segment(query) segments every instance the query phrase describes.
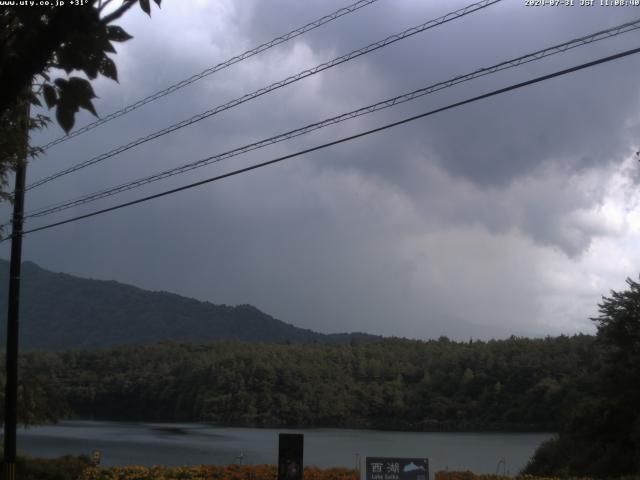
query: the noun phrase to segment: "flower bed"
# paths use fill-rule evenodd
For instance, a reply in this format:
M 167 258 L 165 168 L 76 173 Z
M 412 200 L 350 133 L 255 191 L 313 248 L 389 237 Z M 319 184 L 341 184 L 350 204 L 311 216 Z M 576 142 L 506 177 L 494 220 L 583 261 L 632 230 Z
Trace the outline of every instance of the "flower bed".
M 109 468 L 93 467 L 87 469 L 79 480 L 277 480 L 277 466 L 269 465 L 247 466 L 230 465 L 228 466 L 167 467 L 156 466 L 152 467 L 131 466 L 127 467 L 113 467 Z M 304 480 L 359 480 L 359 473 L 355 470 L 340 468 L 320 469 L 316 467 L 304 467 Z
M 88 467 L 77 480 L 277 480 L 277 467 L 273 465 L 241 466 L 235 465 L 228 466 L 199 466 L 165 467 L 161 466 L 147 467 L 135 466 L 102 468 L 104 467 Z M 559 477 L 507 476 L 488 474 L 475 474 L 469 471 L 437 471 L 435 475 L 435 480 L 561 480 Z M 304 467 L 304 480 L 359 480 L 360 476 L 357 470 L 342 468 L 321 469 L 316 467 Z M 640 476 L 627 476 L 618 480 L 640 480 Z M 594 480 L 589 478 L 566 477 L 562 480 Z
M 435 480 L 594 480 L 593 478 L 585 477 L 541 477 L 526 475 L 521 475 L 512 477 L 508 476 L 489 474 L 475 474 L 469 471 L 439 471 L 435 473 Z M 640 476 L 629 476 L 621 477 L 617 480 L 640 480 Z

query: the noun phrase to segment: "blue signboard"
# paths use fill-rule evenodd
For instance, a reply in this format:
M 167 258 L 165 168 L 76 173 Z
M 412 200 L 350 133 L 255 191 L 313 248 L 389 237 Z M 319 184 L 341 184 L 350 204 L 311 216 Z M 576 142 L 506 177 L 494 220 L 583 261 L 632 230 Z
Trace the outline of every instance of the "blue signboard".
M 366 457 L 366 469 L 365 480 L 428 480 L 429 476 L 429 472 L 428 459 L 424 458 L 375 457 Z

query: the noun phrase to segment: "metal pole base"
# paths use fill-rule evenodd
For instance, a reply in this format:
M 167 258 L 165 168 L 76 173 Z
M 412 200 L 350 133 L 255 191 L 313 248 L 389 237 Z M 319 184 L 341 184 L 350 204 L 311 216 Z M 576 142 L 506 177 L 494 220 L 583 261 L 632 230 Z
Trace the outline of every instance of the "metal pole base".
M 15 463 L 13 462 L 5 462 L 4 465 L 4 469 L 3 473 L 4 473 L 3 479 L 6 480 L 15 480 L 16 478 L 16 474 Z

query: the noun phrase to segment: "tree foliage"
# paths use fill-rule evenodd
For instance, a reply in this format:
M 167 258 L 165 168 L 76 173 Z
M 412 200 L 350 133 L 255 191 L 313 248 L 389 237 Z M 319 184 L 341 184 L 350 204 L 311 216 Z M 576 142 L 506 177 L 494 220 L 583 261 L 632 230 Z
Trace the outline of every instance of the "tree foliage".
M 124 42 L 132 37 L 120 27 L 112 24 L 137 3 L 149 16 L 151 12 L 149 0 L 125 0 L 115 9 L 112 4 L 114 0 L 88 0 L 84 5 L 49 6 L 29 5 L 4 6 L 0 13 L 0 118 L 0 190 L 7 186 L 7 176 L 24 153 L 24 131 L 19 125 L 24 122 L 26 105 L 46 106 L 50 109 L 55 108 L 56 120 L 67 133 L 74 127 L 75 115 L 81 107 L 97 116 L 92 100 L 96 97 L 90 82 L 100 75 L 117 81 L 117 68 L 109 54 L 115 53 L 114 42 Z M 47 117 L 40 115 L 30 122 L 30 127 L 41 127 L 47 124 Z M 28 156 L 38 154 L 37 150 L 32 149 L 27 152 Z M 3 198 L 8 198 L 7 193 L 1 193 Z M 162 0 L 153 0 L 159 6 Z M 52 72 L 56 72 L 56 78 L 52 78 Z M 57 76 L 63 73 L 67 76 Z
M 0 113 L 0 201 L 12 200 L 12 196 L 4 190 L 8 182 L 9 175 L 23 159 L 35 157 L 40 153 L 40 149 L 29 146 L 24 140 L 29 131 L 44 128 L 48 122 L 48 118 L 42 114 L 26 117 L 26 106 L 35 100 L 35 95 L 30 91 L 23 91 L 17 102 L 21 109 L 7 110 Z
M 593 355 L 596 360 L 593 369 L 583 374 L 580 380 L 581 399 L 572 411 L 564 417 L 563 428 L 558 437 L 544 445 L 539 449 L 525 471 L 532 474 L 546 474 L 612 476 L 640 473 L 640 283 L 627 279 L 628 289 L 621 292 L 614 291 L 599 304 L 599 316 L 593 319 L 597 324 L 598 330 Z

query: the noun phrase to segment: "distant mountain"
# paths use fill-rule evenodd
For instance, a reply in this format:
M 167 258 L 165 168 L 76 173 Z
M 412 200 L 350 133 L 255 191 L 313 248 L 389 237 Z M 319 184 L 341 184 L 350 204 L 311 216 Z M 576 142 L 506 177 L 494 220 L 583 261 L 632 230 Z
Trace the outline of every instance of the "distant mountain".
M 153 343 L 166 340 L 205 342 L 221 339 L 235 339 L 252 342 L 333 343 L 365 342 L 377 340 L 381 337 L 361 333 L 323 334 L 294 326 L 276 319 L 249 305 L 230 306 L 213 304 L 166 292 L 153 292 L 113 281 L 92 280 L 46 270 L 31 262 L 24 262 L 22 268 L 20 335 L 21 348 L 63 349 L 77 347 L 98 347 Z M 4 347 L 6 335 L 7 294 L 9 263 L 0 259 L 0 342 Z

